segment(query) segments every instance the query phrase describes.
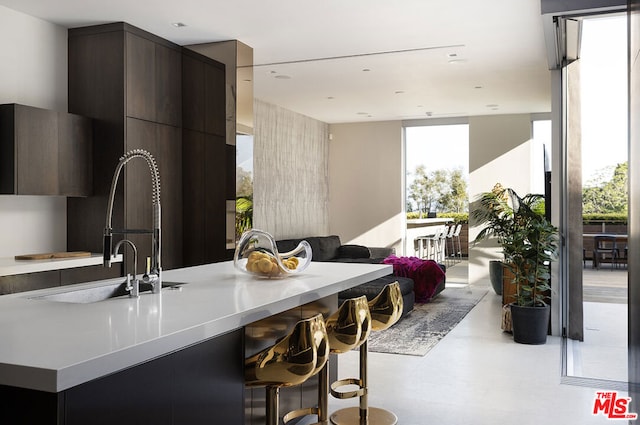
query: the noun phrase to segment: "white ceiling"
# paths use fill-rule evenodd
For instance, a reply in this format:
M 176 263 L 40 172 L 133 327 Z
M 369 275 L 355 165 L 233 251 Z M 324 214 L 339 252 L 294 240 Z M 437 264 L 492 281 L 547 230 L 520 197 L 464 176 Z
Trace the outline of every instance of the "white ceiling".
M 117 21 L 124 21 L 181 45 L 236 39 L 254 48 L 254 94 L 257 98 L 329 123 L 539 112 L 550 112 L 550 82 L 540 10 L 540 0 L 459 0 L 455 1 L 417 0 L 273 0 L 0 0 L 0 5 L 67 27 L 75 27 Z M 187 25 L 181 29 L 171 25 L 177 21 Z

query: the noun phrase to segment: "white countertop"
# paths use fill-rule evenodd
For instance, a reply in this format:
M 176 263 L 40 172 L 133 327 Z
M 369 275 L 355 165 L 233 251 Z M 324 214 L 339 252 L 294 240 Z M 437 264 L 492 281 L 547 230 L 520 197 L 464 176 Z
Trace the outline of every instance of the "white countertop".
M 138 300 L 126 297 L 88 304 L 73 304 L 29 298 L 56 292 L 65 292 L 72 288 L 103 284 L 112 280 L 0 296 L 0 384 L 54 392 L 58 392 L 236 329 L 253 322 L 392 273 L 392 266 L 386 265 L 312 262 L 302 274 L 280 279 L 260 279 L 235 270 L 232 261 L 163 272 L 163 281 L 186 282 L 181 290 L 164 289 L 160 294 L 143 293 Z
M 13 257 L 0 257 L 0 276 L 5 276 L 64 269 L 82 267 L 103 264 L 103 254 L 91 254 L 90 257 L 57 258 L 41 260 L 17 260 Z M 117 262 L 122 262 L 122 255 L 120 254 L 112 261 Z

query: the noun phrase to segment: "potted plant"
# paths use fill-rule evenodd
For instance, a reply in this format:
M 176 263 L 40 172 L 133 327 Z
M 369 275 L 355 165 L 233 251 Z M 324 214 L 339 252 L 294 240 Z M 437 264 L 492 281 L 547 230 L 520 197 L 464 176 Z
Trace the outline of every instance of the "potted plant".
M 544 215 L 544 196 L 530 193 L 521 198 L 515 191 L 496 185 L 492 191 L 481 195 L 479 205 L 481 211 L 472 213 L 482 222 L 482 218 L 487 218 L 484 222 L 488 226 L 477 236 L 482 238 L 489 234 L 497 235 L 503 250 L 505 266 L 514 275 L 512 283 L 516 285 L 515 301 L 510 305 L 514 339 L 517 343 L 542 344 L 546 342 L 550 311 L 549 300 L 550 263 L 558 256 L 558 231 Z
M 474 240 L 474 244 L 490 237 L 495 237 L 501 246 L 506 237 L 511 233 L 513 225 L 513 209 L 509 203 L 509 198 L 505 190 L 498 182 L 490 192 L 486 192 L 482 194 L 477 201 L 475 207 L 471 213 L 477 224 L 485 226 L 478 234 Z M 503 269 L 504 261 L 495 260 L 491 260 L 489 265 L 490 269 L 490 280 L 493 288 L 497 295 L 502 295 L 503 289 Z

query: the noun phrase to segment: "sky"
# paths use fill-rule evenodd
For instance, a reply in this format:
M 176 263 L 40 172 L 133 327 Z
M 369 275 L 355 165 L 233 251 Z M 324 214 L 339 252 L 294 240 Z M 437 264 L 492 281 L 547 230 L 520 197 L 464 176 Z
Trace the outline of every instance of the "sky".
M 449 169 L 458 167 L 462 168 L 464 175 L 468 175 L 468 158 L 469 154 L 468 141 L 468 125 L 462 123 L 461 125 L 406 127 L 407 148 L 406 157 L 406 170 L 412 173 L 418 165 L 424 165 L 428 171 L 445 168 Z M 416 141 L 416 143 L 409 142 Z

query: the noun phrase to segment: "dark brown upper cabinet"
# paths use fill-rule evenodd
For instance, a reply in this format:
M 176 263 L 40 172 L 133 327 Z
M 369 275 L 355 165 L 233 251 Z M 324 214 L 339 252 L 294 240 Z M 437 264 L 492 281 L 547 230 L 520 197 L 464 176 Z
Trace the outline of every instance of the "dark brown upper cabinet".
M 80 116 L 17 104 L 0 105 L 0 193 L 5 194 L 83 197 L 91 195 L 92 187 L 92 120 Z
M 162 225 L 162 266 L 166 269 L 178 268 L 182 265 L 182 75 L 182 55 L 180 46 L 123 22 L 69 29 L 69 111 L 95 118 L 94 135 L 94 196 L 86 199 L 70 199 L 67 204 L 67 249 L 102 252 L 102 230 L 105 225 L 106 206 L 112 178 L 120 157 L 129 150 L 139 148 L 148 150 L 156 159 L 159 169 L 161 183 Z M 151 179 L 146 161 L 137 159 L 129 162 L 121 174 L 115 196 L 112 225 L 114 229 L 152 229 L 152 210 Z M 138 270 L 144 270 L 146 258 L 151 255 L 151 241 L 149 235 L 130 235 L 138 250 Z M 125 262 L 129 265 L 132 259 L 127 251 Z
M 182 62 L 183 70 L 183 127 L 187 129 L 224 137 L 226 133 L 225 108 L 225 66 L 220 63 L 188 49 L 184 49 Z
M 182 118 L 181 99 L 181 57 L 180 50 L 160 44 L 154 40 L 146 38 L 131 32 L 126 32 L 126 81 L 128 93 L 126 97 L 127 105 L 127 116 L 158 123 L 180 127 Z

